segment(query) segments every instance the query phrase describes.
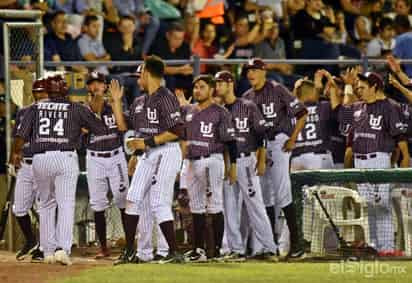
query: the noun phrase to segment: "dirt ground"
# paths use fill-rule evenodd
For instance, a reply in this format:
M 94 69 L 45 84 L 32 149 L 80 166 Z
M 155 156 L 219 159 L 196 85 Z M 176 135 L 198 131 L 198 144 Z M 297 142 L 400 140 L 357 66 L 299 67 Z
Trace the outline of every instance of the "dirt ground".
M 113 261 L 107 260 L 97 261 L 90 257 L 82 257 L 76 256 L 72 257 L 73 265 L 71 266 L 64 266 L 56 264 L 50 265 L 51 264 L 32 263 L 28 260 L 18 262 L 14 259 L 16 254 L 4 251 L 0 251 L 0 282 L 31 283 L 38 283 L 49 282 L 61 278 L 69 277 L 82 271 L 88 269 L 99 266 L 111 265 Z

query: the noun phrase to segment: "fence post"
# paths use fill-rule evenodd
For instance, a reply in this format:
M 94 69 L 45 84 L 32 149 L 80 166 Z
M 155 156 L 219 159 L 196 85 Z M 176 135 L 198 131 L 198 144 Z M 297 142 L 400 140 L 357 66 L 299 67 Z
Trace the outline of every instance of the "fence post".
M 369 58 L 365 55 L 362 55 L 361 59 L 362 63 L 363 72 L 367 72 L 369 68 L 368 59 Z
M 195 78 L 196 76 L 200 75 L 200 57 L 198 55 L 194 55 L 192 56 L 193 62 L 193 74 Z

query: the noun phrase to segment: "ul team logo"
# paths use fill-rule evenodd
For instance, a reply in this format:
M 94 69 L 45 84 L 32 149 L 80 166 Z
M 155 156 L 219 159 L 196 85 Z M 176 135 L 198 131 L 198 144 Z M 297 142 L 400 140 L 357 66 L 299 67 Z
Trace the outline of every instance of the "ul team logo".
M 159 124 L 158 116 L 157 113 L 157 109 L 150 110 L 152 109 L 148 108 L 147 109 L 147 116 L 149 123 L 154 124 Z
M 240 133 L 245 133 L 249 132 L 248 122 L 248 118 L 246 117 L 242 119 L 238 118 L 235 118 L 235 121 L 236 127 Z
M 104 121 L 106 125 L 107 126 L 111 129 L 113 128 L 117 128 L 117 125 L 116 124 L 114 115 L 108 116 L 109 115 L 104 115 Z
M 382 115 L 376 116 L 374 114 L 370 114 L 369 119 L 369 123 L 371 127 L 371 129 L 377 130 L 381 130 L 382 128 Z
M 275 118 L 277 115 L 275 111 L 274 104 L 275 103 L 270 103 L 269 105 L 263 104 L 262 105 L 262 111 L 265 117 L 268 118 Z
M 214 136 L 213 132 L 212 131 L 212 123 L 208 123 L 207 125 L 202 121 L 201 120 L 200 130 L 201 134 L 205 137 L 209 137 L 210 138 Z

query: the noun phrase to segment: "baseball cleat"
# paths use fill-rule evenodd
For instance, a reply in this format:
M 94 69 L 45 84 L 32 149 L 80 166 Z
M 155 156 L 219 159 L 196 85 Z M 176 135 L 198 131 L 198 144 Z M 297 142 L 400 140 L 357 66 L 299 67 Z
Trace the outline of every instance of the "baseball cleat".
M 50 256 L 46 256 L 44 259 L 44 263 L 49 264 L 54 264 L 56 262 L 55 257 L 54 255 L 48 255 Z
M 224 261 L 233 262 L 241 262 L 246 261 L 246 259 L 245 255 L 235 252 L 231 252 L 231 253 L 225 256 L 224 257 Z
M 302 249 L 297 249 L 299 250 L 291 251 L 290 251 L 286 257 L 287 260 L 301 260 L 305 258 L 306 256 L 306 254 L 304 250 Z
M 37 249 L 32 252 L 32 256 L 31 261 L 33 263 L 43 263 L 45 259 L 44 256 L 44 254 L 39 248 Z
M 169 253 L 168 255 L 158 262 L 159 264 L 176 263 L 184 263 L 185 261 L 184 256 L 176 252 L 174 253 Z
M 191 263 L 198 262 L 207 262 L 207 258 L 206 253 L 203 249 L 199 248 L 194 249 L 196 250 L 192 250 L 186 253 L 185 252 L 184 258 L 185 262 L 193 262 Z
M 32 252 L 38 248 L 38 244 L 29 242 L 26 242 L 22 248 L 16 253 L 16 259 L 19 261 L 24 260 L 27 256 L 32 254 Z
M 164 259 L 166 257 L 158 254 L 156 254 L 153 259 L 152 261 L 157 262 Z
M 55 259 L 57 263 L 61 263 L 63 265 L 68 265 L 68 266 L 72 265 L 72 263 L 69 256 L 66 252 L 67 251 L 61 250 L 57 250 L 55 253 Z
M 96 254 L 94 258 L 97 260 L 107 258 L 111 256 L 110 252 L 108 248 L 101 248 L 99 252 Z
M 117 260 L 115 260 L 113 264 L 116 265 L 131 263 L 133 263 L 135 259 L 136 256 L 136 252 L 133 250 L 124 249 L 121 254 Z

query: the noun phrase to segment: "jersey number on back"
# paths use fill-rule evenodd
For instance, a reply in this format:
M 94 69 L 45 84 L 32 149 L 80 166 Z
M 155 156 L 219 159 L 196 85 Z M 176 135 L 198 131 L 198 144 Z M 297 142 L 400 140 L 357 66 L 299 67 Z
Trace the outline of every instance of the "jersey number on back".
M 49 136 L 51 128 L 52 128 L 52 131 L 55 132 L 57 136 L 64 136 L 64 128 L 63 124 L 64 120 L 62 119 L 58 119 L 56 123 L 52 126 L 51 124 L 51 120 L 48 118 L 41 118 L 39 122 L 39 134 L 41 135 L 45 135 Z
M 306 123 L 306 124 L 303 130 L 299 133 L 297 141 L 309 140 L 313 140 L 317 139 L 316 126 L 314 123 Z

